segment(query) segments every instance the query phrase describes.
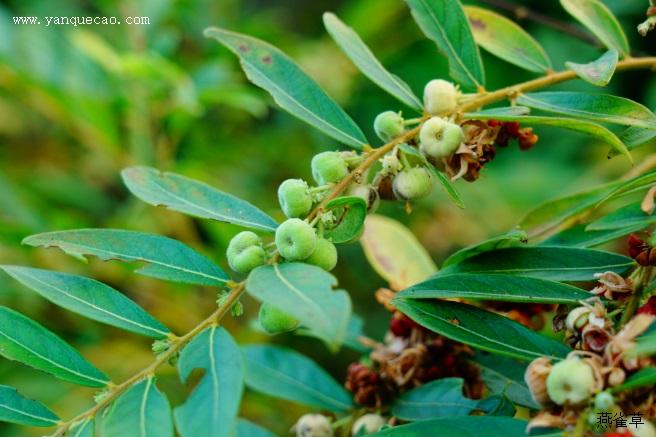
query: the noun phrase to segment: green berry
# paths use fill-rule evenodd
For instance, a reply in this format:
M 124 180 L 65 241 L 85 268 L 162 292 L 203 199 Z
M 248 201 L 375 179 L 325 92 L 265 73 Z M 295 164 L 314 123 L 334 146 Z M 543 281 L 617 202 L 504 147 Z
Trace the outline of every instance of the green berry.
M 460 93 L 453 83 L 439 79 L 428 81 L 424 91 L 424 106 L 427 112 L 432 115 L 437 115 L 452 112 L 456 109 L 460 95 Z
M 347 176 L 349 172 L 347 164 L 339 152 L 330 151 L 320 153 L 314 156 L 311 162 L 311 166 L 313 177 L 319 185 L 323 185 L 338 182 L 342 179 Z
M 337 251 L 335 245 L 325 238 L 318 238 L 315 250 L 310 257 L 305 260 L 305 262 L 319 267 L 327 271 L 331 271 L 337 264 Z
M 309 257 L 315 249 L 317 244 L 317 239 L 314 228 L 306 222 L 297 218 L 291 218 L 279 225 L 276 231 L 275 240 L 279 253 L 286 259 L 290 261 L 300 261 Z
M 549 396 L 553 402 L 559 405 L 567 404 L 572 405 L 580 404 L 589 398 L 594 390 L 595 386 L 595 377 L 591 366 L 584 361 L 578 358 L 569 358 L 555 364 L 551 370 L 547 378 L 547 391 Z
M 243 231 L 236 235 L 230 242 L 227 251 L 227 257 L 229 265 L 234 271 L 246 274 L 256 267 L 265 264 L 267 260 L 267 254 L 262 245 L 260 237 L 251 231 Z
M 310 212 L 312 205 L 312 197 L 306 182 L 300 179 L 287 179 L 278 187 L 278 195 L 279 203 L 285 215 L 289 218 L 301 217 L 306 215 Z
M 409 200 L 424 197 L 430 193 L 432 189 L 432 176 L 428 169 L 421 167 L 414 167 L 402 171 L 395 176 L 393 182 L 393 189 L 395 196 L 403 200 Z
M 300 322 L 291 316 L 275 307 L 267 303 L 263 303 L 260 307 L 258 315 L 258 320 L 261 326 L 267 333 L 274 334 L 291 331 L 295 329 L 299 326 Z
M 392 111 L 381 112 L 375 119 L 374 124 L 374 129 L 379 138 L 384 141 L 389 141 L 402 135 L 405 131 L 404 121 L 400 114 Z
M 447 157 L 456 152 L 460 145 L 464 140 L 464 134 L 462 128 L 458 125 L 447 121 L 438 117 L 433 117 L 425 122 L 421 127 L 419 135 L 421 152 L 425 155 L 437 159 Z
M 599 393 L 595 396 L 594 403 L 596 409 L 603 411 L 607 411 L 613 407 L 615 403 L 613 396 L 610 392 L 604 391 Z

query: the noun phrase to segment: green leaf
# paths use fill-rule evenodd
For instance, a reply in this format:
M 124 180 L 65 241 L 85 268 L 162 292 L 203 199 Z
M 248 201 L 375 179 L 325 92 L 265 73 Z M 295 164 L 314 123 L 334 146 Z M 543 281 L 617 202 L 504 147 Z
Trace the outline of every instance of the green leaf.
M 624 56 L 628 56 L 630 50 L 628 41 L 620 24 L 610 10 L 600 0 L 561 0 L 561 4 L 565 10 L 582 24 L 602 42 L 607 48 L 616 50 Z
M 166 396 L 159 391 L 155 383 L 155 378 L 151 376 L 133 385 L 112 404 L 102 422 L 103 435 L 129 437 L 164 437 L 173 436 L 174 432 L 170 405 Z
M 291 349 L 277 346 L 263 345 L 251 345 L 242 347 L 246 365 L 246 383 L 248 387 L 254 390 L 274 397 L 333 412 L 344 412 L 352 408 L 352 397 L 345 389 L 326 372 L 313 361 Z
M 336 221 L 336 225 L 332 228 L 324 230 L 324 237 L 328 238 L 334 243 L 338 244 L 352 241 L 357 238 L 362 234 L 367 213 L 367 204 L 361 197 L 351 196 L 342 196 L 329 201 L 325 206 L 325 211 L 330 211 L 335 215 Z
M 536 40 L 514 22 L 499 14 L 487 9 L 467 5 L 464 9 L 469 19 L 476 43 L 494 55 L 508 62 L 530 71 L 541 73 L 546 72 L 552 69 L 551 63 L 546 53 Z
M 597 246 L 627 235 L 640 230 L 644 227 L 641 225 L 609 230 L 594 231 L 586 229 L 587 224 L 581 224 L 565 230 L 553 235 L 540 243 L 540 245 L 549 246 L 567 246 L 584 248 Z
M 81 259 L 86 255 L 96 256 L 104 261 L 117 260 L 129 262 L 140 261 L 149 263 L 135 272 L 147 276 L 177 282 L 204 285 L 223 286 L 228 280 L 227 274 L 205 257 L 179 241 L 163 236 L 132 231 L 112 229 L 81 229 L 75 230 L 51 232 L 33 235 L 24 239 L 23 243 L 33 246 L 58 247 L 68 254 Z
M 639 147 L 647 145 L 653 144 L 656 139 L 656 130 L 631 127 L 626 130 L 618 135 L 621 141 L 626 144 L 628 149 L 633 150 Z M 611 154 L 615 153 L 611 150 Z
M 175 408 L 174 413 L 176 428 L 182 437 L 230 437 L 235 428 L 243 391 L 244 365 L 241 353 L 236 343 L 227 331 L 221 327 L 211 326 L 198 335 L 182 350 L 178 363 L 179 374 L 183 382 L 189 379 L 191 372 L 198 368 L 205 371 L 204 375 L 184 404 Z
M 476 409 L 482 411 L 491 416 L 505 416 L 512 417 L 517 413 L 514 405 L 505 395 L 493 395 L 486 398 L 478 400 Z
M 239 57 L 243 69 L 250 81 L 269 92 L 277 103 L 285 110 L 337 140 L 358 149 L 367 144 L 367 140 L 361 130 L 339 105 L 322 90 L 291 58 L 275 47 L 265 42 L 249 36 L 213 27 L 205 30 L 204 35 L 217 40 Z
M 367 259 L 376 272 L 387 281 L 393 290 L 401 290 L 426 279 L 436 273 L 438 269 L 423 246 L 409 230 L 399 222 L 384 216 L 372 214 L 365 219 L 365 231 L 360 241 L 363 247 Z
M 236 437 L 277 437 L 273 433 L 245 419 L 240 418 L 237 420 Z
M 391 412 L 394 416 L 407 421 L 414 421 L 449 416 L 465 416 L 477 408 L 478 401 L 467 398 L 463 395 L 464 380 L 460 378 L 442 378 L 408 391 L 397 397 L 391 407 Z
M 95 424 L 93 419 L 86 419 L 72 426 L 69 430 L 65 435 L 65 437 L 95 437 Z
M 40 402 L 23 397 L 15 388 L 3 385 L 0 385 L 0 421 L 30 426 L 47 427 L 57 424 L 61 419 L 56 415 Z
M 0 354 L 8 359 L 17 361 L 53 375 L 63 380 L 90 387 L 104 387 L 109 381 L 108 377 L 93 366 L 74 349 L 57 336 L 36 322 L 6 307 L 0 306 Z
M 466 274 L 439 275 L 402 291 L 394 299 L 438 299 L 459 298 L 474 300 L 482 300 L 533 303 L 552 303 L 575 304 L 592 296 L 589 292 L 573 286 L 536 278 L 498 274 L 493 275 L 465 273 Z
M 300 263 L 285 263 L 258 267 L 252 271 L 247 280 L 246 288 L 249 293 L 259 300 L 270 304 L 294 317 L 321 339 L 334 351 L 344 342 L 351 311 L 351 303 L 349 295 L 343 290 L 332 290 L 337 283 L 335 277 L 318 267 Z
M 502 116 L 526 116 L 530 114 L 530 108 L 523 106 L 512 106 L 508 107 L 504 107 L 490 108 L 481 110 L 474 113 L 467 113 L 463 116 L 466 118 L 493 119 Z
M 439 429 L 439 437 L 488 437 L 511 436 L 524 436 L 527 423 L 526 421 L 505 417 L 491 416 L 475 416 L 457 417 L 446 417 L 415 422 L 408 424 L 385 429 L 371 435 L 377 437 L 423 437 L 437 435 L 436 433 Z
M 656 116 L 647 107 L 628 99 L 606 94 L 593 94 L 581 92 L 541 92 L 520 95 L 516 101 L 520 104 L 546 111 L 603 122 L 654 129 L 656 129 Z
M 656 367 L 645 367 L 629 377 L 624 383 L 620 385 L 613 388 L 611 392 L 617 393 L 642 387 L 649 386 L 653 387 L 656 382 Z
M 649 332 L 648 332 L 639 337 L 635 349 L 635 354 L 639 356 L 649 356 L 656 355 L 656 332 Z M 652 322 L 652 327 L 656 326 Z
M 649 188 L 656 182 L 656 171 L 650 171 L 652 172 L 645 173 L 626 181 L 619 181 L 615 183 L 613 189 L 596 204 L 597 207 L 606 202 L 634 192 Z
M 519 276 L 525 276 L 556 281 L 586 281 L 595 279 L 593 274 L 608 271 L 612 271 L 621 274 L 627 271 L 634 266 L 633 260 L 625 256 L 599 250 L 552 246 L 531 246 L 527 247 L 506 248 L 482 253 L 440 271 L 437 275 L 444 276 L 459 273 L 471 273 L 504 274 Z
M 396 299 L 395 307 L 416 322 L 430 330 L 456 341 L 460 341 L 473 347 L 491 352 L 525 360 L 529 360 L 542 356 L 547 356 L 555 359 L 564 358 L 571 349 L 559 342 L 536 333 L 520 324 L 500 315 L 466 304 L 448 301 L 432 301 L 405 299 Z
M 535 403 L 525 382 L 524 377 L 527 365 L 513 359 L 489 354 L 477 353 L 474 360 L 479 367 L 481 372 L 481 378 L 492 394 L 500 394 L 508 398 L 514 403 L 533 409 L 539 409 L 539 406 Z
M 485 81 L 483 66 L 478 48 L 474 40 L 470 26 L 460 1 L 456 0 L 405 0 L 411 9 L 412 15 L 424 34 L 435 42 L 440 52 L 448 58 L 449 64 L 449 73 L 452 78 L 466 88 L 475 89 L 483 85 Z
M 443 262 L 442 267 L 445 268 L 451 265 L 459 263 L 466 259 L 481 253 L 497 249 L 520 246 L 528 241 L 528 237 L 525 231 L 517 229 L 515 229 L 503 234 L 492 238 L 477 244 L 466 247 L 454 253 Z
M 130 191 L 141 200 L 156 206 L 165 206 L 170 209 L 197 217 L 215 220 L 245 227 L 273 232 L 278 225 L 275 220 L 251 204 L 214 188 L 204 183 L 174 173 L 164 172 L 148 167 L 131 167 L 123 170 L 121 174 L 124 182 Z
M 46 270 L 17 266 L 0 265 L 0 268 L 21 283 L 55 304 L 91 319 L 133 332 L 154 338 L 164 338 L 170 333 L 169 329 L 151 316 L 134 302 L 116 290 L 102 283 L 89 278 Z
M 582 64 L 571 62 L 565 62 L 565 65 L 570 69 L 574 71 L 579 78 L 595 86 L 604 87 L 609 84 L 615 72 L 619 59 L 619 55 L 618 51 L 611 49 L 605 53 L 598 59 L 589 63 Z
M 415 96 L 410 88 L 403 80 L 387 71 L 355 31 L 343 23 L 335 14 L 326 12 L 323 16 L 323 22 L 328 32 L 339 46 L 364 75 L 392 95 L 408 106 L 420 112 L 423 112 L 423 106 L 419 99 Z
M 596 231 L 603 230 L 613 230 L 625 228 L 632 226 L 640 226 L 640 228 L 645 228 L 656 223 L 656 215 L 650 215 L 645 213 L 641 208 L 640 201 L 620 208 L 591 223 L 587 226 L 586 230 Z

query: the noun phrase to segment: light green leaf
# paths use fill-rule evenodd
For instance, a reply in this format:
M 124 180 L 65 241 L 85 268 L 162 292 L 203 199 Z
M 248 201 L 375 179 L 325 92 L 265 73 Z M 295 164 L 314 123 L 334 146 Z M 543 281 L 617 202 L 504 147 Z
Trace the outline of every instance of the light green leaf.
M 166 396 L 159 391 L 155 383 L 155 378 L 151 376 L 133 385 L 114 402 L 106 414 L 102 422 L 103 435 L 109 437 L 113 436 L 130 437 L 172 437 L 174 432 L 170 405 Z
M 242 355 L 236 343 L 227 331 L 221 327 L 211 326 L 195 337 L 181 352 L 178 364 L 178 369 L 183 382 L 187 380 L 194 369 L 203 369 L 205 373 L 183 405 L 175 408 L 174 413 L 176 428 L 182 437 L 231 437 L 235 427 L 243 390 L 244 366 Z
M 649 386 L 653 387 L 656 382 L 656 367 L 645 367 L 629 377 L 624 383 L 620 385 L 613 388 L 611 392 L 617 393 L 642 387 Z
M 541 92 L 520 95 L 516 101 L 520 104 L 545 111 L 603 122 L 654 129 L 656 129 L 656 116 L 647 107 L 628 99 L 606 94 L 593 94 L 581 92 Z
M 102 283 L 89 278 L 46 270 L 17 266 L 0 265 L 1 269 L 26 286 L 57 305 L 94 320 L 153 338 L 164 338 L 170 333 L 169 329 L 151 316 L 134 302 L 116 290 Z
M 396 299 L 434 299 L 460 298 L 472 300 L 482 300 L 533 303 L 552 303 L 575 304 L 592 296 L 589 292 L 573 286 L 536 278 L 499 274 L 492 275 L 486 274 L 464 273 L 466 274 L 439 275 L 404 290 L 396 295 Z
M 0 354 L 8 359 L 17 361 L 53 375 L 63 380 L 90 387 L 104 387 L 109 381 L 108 377 L 93 366 L 74 349 L 57 336 L 36 322 L 8 308 L 0 306 Z
M 205 30 L 204 36 L 216 39 L 239 57 L 243 69 L 247 76 L 253 83 L 269 92 L 277 103 L 285 110 L 337 140 L 358 149 L 368 144 L 364 134 L 348 115 L 289 57 L 277 48 L 265 42 L 249 36 L 213 27 Z
M 66 432 L 65 437 L 95 437 L 95 423 L 93 419 L 87 419 L 73 425 L 70 429 Z
M 205 257 L 179 241 L 163 236 L 132 231 L 113 229 L 79 229 L 38 234 L 27 237 L 22 243 L 33 246 L 58 247 L 68 254 L 81 259 L 86 255 L 96 256 L 103 260 L 140 261 L 149 263 L 135 272 L 147 276 L 177 282 L 205 285 L 223 286 L 229 278 L 221 269 Z
M 424 34 L 436 43 L 439 50 L 449 59 L 449 75 L 464 87 L 470 89 L 475 89 L 485 84 L 484 71 L 478 48 L 475 43 L 469 23 L 459 0 L 405 0 L 411 9 L 412 15 Z
M 530 108 L 523 106 L 512 106 L 508 107 L 504 107 L 490 108 L 481 110 L 474 113 L 467 113 L 463 116 L 466 118 L 476 118 L 484 120 L 493 119 L 502 116 L 526 116 L 530 114 Z
M 559 342 L 536 333 L 520 324 L 500 315 L 466 304 L 448 301 L 433 301 L 406 299 L 396 299 L 395 307 L 416 322 L 430 330 L 453 340 L 458 341 L 479 349 L 524 360 L 529 360 L 542 356 L 546 356 L 557 359 L 565 357 L 570 350 L 567 346 Z
M 481 373 L 481 378 L 491 393 L 503 395 L 515 403 L 533 409 L 539 409 L 539 406 L 535 403 L 525 382 L 524 377 L 527 365 L 513 359 L 489 354 L 477 353 L 474 359 L 475 363 L 479 366 Z
M 349 295 L 343 290 L 332 290 L 337 283 L 335 277 L 318 267 L 300 263 L 285 263 L 258 267 L 252 271 L 247 280 L 246 288 L 249 293 L 259 300 L 270 304 L 294 317 L 321 339 L 334 351 L 344 342 L 351 311 L 351 303 Z
M 565 62 L 565 65 L 570 69 L 574 71 L 579 78 L 595 86 L 604 87 L 609 84 L 615 72 L 619 58 L 619 52 L 613 49 L 612 48 L 596 60 L 586 64 L 582 64 L 571 62 Z
M 236 437 L 277 437 L 273 433 L 245 419 L 239 418 L 237 422 Z
M 454 253 L 443 262 L 442 267 L 445 268 L 451 265 L 456 264 L 466 259 L 481 253 L 497 249 L 520 246 L 528 241 L 528 237 L 525 231 L 519 229 L 515 229 L 503 234 L 492 238 L 477 244 L 466 247 Z
M 656 139 L 656 130 L 631 127 L 618 135 L 621 141 L 626 144 L 628 149 L 631 150 L 647 145 L 653 144 Z M 611 155 L 615 154 L 617 153 L 611 150 Z
M 440 437 L 488 437 L 511 436 L 524 436 L 526 427 L 528 422 L 507 417 L 489 416 L 474 416 L 460 417 L 456 416 L 420 421 L 385 429 L 370 435 L 374 437 L 423 437 L 436 435 L 437 430 Z
M 551 63 L 546 53 L 536 40 L 514 22 L 499 14 L 487 9 L 467 5 L 464 9 L 469 19 L 476 43 L 494 55 L 508 62 L 530 71 L 539 73 L 546 72 L 552 69 Z
M 632 226 L 639 226 L 645 228 L 656 223 L 656 214 L 648 215 L 641 208 L 640 202 L 629 205 L 624 206 L 593 222 L 587 226 L 586 230 L 596 231 L 603 230 L 610 230 L 626 228 Z
M 405 392 L 395 399 L 391 407 L 391 412 L 394 416 L 407 421 L 415 421 L 447 416 L 466 416 L 477 407 L 478 401 L 467 398 L 463 395 L 464 380 L 460 378 L 442 378 Z
M 355 31 L 346 25 L 334 14 L 326 12 L 323 16 L 323 22 L 328 32 L 339 46 L 363 74 L 386 91 L 410 107 L 420 112 L 423 112 L 423 106 L 419 99 L 415 96 L 410 88 L 403 80 L 387 71 Z
M 656 331 L 654 332 L 648 332 L 639 337 L 635 349 L 635 354 L 639 356 L 649 356 L 656 355 Z M 652 326 L 656 326 L 656 325 L 652 324 Z
M 656 183 L 656 171 L 651 171 L 625 181 L 617 181 L 614 185 L 613 189 L 596 204 L 597 207 L 608 201 L 619 198 L 623 196 L 640 190 L 647 189 Z
M 136 196 L 147 203 L 157 206 L 165 206 L 170 209 L 197 217 L 210 219 L 233 224 L 245 227 L 267 231 L 275 231 L 278 224 L 275 220 L 251 204 L 214 188 L 204 183 L 174 173 L 164 172 L 148 167 L 131 167 L 123 170 L 121 174 L 124 182 L 130 191 Z
M 47 427 L 57 424 L 61 419 L 56 415 L 40 402 L 26 398 L 19 393 L 15 388 L 3 385 L 0 385 L 0 421 L 30 426 Z
M 607 48 L 616 50 L 624 56 L 629 55 L 629 44 L 626 36 L 620 24 L 610 10 L 600 0 L 561 0 L 561 4 L 566 11 L 580 22 L 604 44 Z
M 248 387 L 254 390 L 277 398 L 284 399 L 309 406 L 334 412 L 344 412 L 352 408 L 352 397 L 345 389 L 326 372 L 313 361 L 291 349 L 277 346 L 261 345 L 251 345 L 242 347 L 246 365 L 246 383 Z
M 587 224 L 581 224 L 565 230 L 551 236 L 540 243 L 540 245 L 549 246 L 567 246 L 584 248 L 597 246 L 627 235 L 634 232 L 638 231 L 644 227 L 641 225 L 636 225 L 618 229 L 597 231 L 587 230 Z
M 325 206 L 325 211 L 331 211 L 335 216 L 336 222 L 335 226 L 324 231 L 324 236 L 336 244 L 350 242 L 357 238 L 362 234 L 367 213 L 367 204 L 361 197 L 351 196 L 342 196 L 329 201 Z
M 376 272 L 387 281 L 393 290 L 401 290 L 426 279 L 437 272 L 437 267 L 421 244 L 411 232 L 399 222 L 381 215 L 370 214 L 365 220 L 365 231 L 360 241 L 369 262 Z

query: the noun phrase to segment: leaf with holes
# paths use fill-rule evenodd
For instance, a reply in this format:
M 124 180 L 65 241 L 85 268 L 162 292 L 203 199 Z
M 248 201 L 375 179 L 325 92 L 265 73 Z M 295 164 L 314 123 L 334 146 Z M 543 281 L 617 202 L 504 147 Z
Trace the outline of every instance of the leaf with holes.
M 561 0 L 561 4 L 566 11 L 575 18 L 597 37 L 607 48 L 616 50 L 625 57 L 629 54 L 629 45 L 628 40 L 619 22 L 610 10 L 599 0 Z
M 594 61 L 585 64 L 581 64 L 572 62 L 565 62 L 565 65 L 570 69 L 574 71 L 579 78 L 595 86 L 604 87 L 609 84 L 615 72 L 619 58 L 618 51 L 611 49 Z
M 15 388 L 3 385 L 0 385 L 0 421 L 30 426 L 45 427 L 49 427 L 55 425 L 60 421 L 59 417 L 42 404 L 40 402 L 26 398 L 19 393 Z

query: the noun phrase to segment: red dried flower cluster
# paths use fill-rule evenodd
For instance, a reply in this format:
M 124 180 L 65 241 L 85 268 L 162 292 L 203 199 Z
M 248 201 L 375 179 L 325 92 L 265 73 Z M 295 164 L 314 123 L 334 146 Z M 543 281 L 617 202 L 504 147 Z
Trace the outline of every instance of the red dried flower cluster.
M 650 246 L 647 242 L 642 239 L 635 234 L 631 234 L 628 239 L 628 250 L 629 254 L 636 262 L 642 266 L 656 266 L 656 252 L 655 248 Z

